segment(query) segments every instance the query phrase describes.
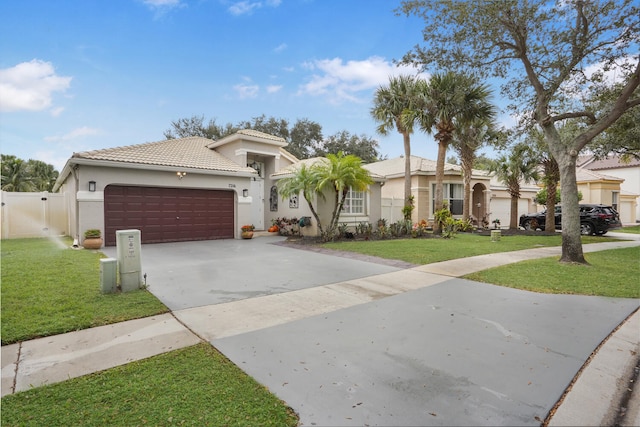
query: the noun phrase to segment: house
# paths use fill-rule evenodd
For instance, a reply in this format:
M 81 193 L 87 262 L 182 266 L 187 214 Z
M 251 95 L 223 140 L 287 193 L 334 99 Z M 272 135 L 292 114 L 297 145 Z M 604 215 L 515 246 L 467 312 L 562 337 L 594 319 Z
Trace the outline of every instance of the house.
M 502 226 L 508 225 L 508 221 L 510 214 L 510 196 L 505 186 L 491 173 L 481 170 L 472 170 L 471 183 L 471 195 L 472 205 L 470 209 L 471 217 L 484 219 L 489 223 L 495 219 L 500 219 Z M 435 161 L 416 156 L 411 156 L 411 193 L 414 198 L 414 209 L 412 218 L 414 222 L 424 219 L 433 222 L 434 212 L 435 177 L 436 165 Z M 394 221 L 403 218 L 400 211 L 404 203 L 404 187 L 405 157 L 400 157 L 364 165 L 371 172 L 386 177 L 381 196 L 383 205 L 383 212 L 385 206 L 393 206 L 392 213 L 382 217 Z M 454 217 L 458 218 L 462 217 L 464 203 L 464 187 L 461 166 L 447 163 L 445 167 L 445 176 L 443 184 L 444 200 L 448 202 L 451 211 Z M 518 214 L 526 213 L 535 210 L 535 194 L 539 191 L 539 187 L 533 184 L 523 184 L 519 204 Z
M 577 166 L 577 180 L 579 189 L 583 195 L 583 202 L 611 205 L 619 212 L 623 224 L 632 224 L 640 221 L 640 160 L 634 158 L 626 161 L 617 156 L 613 156 L 598 160 L 592 155 L 578 157 Z
M 69 196 L 69 233 L 80 240 L 85 230 L 96 228 L 102 230 L 106 246 L 115 245 L 115 230 L 140 229 L 142 243 L 239 238 L 241 225 L 253 224 L 257 230 L 264 230 L 278 217 L 303 217 L 312 215 L 304 200 L 290 200 L 285 203 L 278 196 L 276 181 L 286 175 L 276 173 L 299 162 L 296 158 L 285 150 L 287 143 L 284 139 L 253 130 L 242 130 L 216 141 L 200 137 L 192 137 L 74 153 L 64 167 L 53 189 Z M 357 218 L 368 218 L 367 211 L 378 215 L 380 179 L 363 198 L 367 202 Z M 310 227 L 304 233 L 310 233 L 316 228 Z M 323 214 L 328 208 L 320 207 Z

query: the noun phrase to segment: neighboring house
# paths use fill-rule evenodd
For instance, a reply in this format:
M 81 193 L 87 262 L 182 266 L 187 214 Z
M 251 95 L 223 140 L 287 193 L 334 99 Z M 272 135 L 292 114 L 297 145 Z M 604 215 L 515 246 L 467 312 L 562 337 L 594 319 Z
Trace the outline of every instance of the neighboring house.
M 489 223 L 495 219 L 500 219 L 502 226 L 508 226 L 510 211 L 510 196 L 503 185 L 492 174 L 482 170 L 472 170 L 471 182 L 472 204 L 470 208 L 471 216 L 475 219 L 484 219 Z M 434 217 L 435 171 L 437 162 L 416 156 L 411 156 L 411 193 L 414 197 L 414 209 L 412 218 L 414 222 L 424 219 L 432 222 Z M 383 205 L 391 203 L 398 207 L 393 215 L 393 220 L 402 219 L 401 215 L 397 209 L 401 209 L 403 205 L 405 158 L 401 157 L 386 160 L 365 165 L 368 170 L 387 179 L 382 189 L 382 199 Z M 451 211 L 454 217 L 462 218 L 464 199 L 462 171 L 461 166 L 446 163 L 445 168 L 445 176 L 443 186 L 444 200 L 448 202 Z M 531 183 L 522 186 L 518 215 L 535 210 L 534 198 L 539 188 Z
M 634 158 L 627 161 L 622 161 L 618 155 L 597 161 L 591 154 L 586 156 L 580 156 L 577 162 L 577 178 L 579 189 L 583 194 L 583 202 L 611 205 L 619 211 L 623 224 L 631 224 L 640 221 L 640 160 Z
M 287 144 L 284 139 L 252 130 L 243 130 L 216 141 L 198 137 L 193 137 L 75 153 L 67 162 L 53 189 L 69 196 L 69 229 L 72 236 L 81 239 L 85 230 L 95 228 L 102 230 L 106 246 L 115 245 L 115 230 L 141 229 L 142 243 L 239 238 L 241 225 L 253 224 L 257 230 L 265 230 L 277 217 L 295 217 L 312 216 L 304 199 L 283 202 L 277 193 L 276 180 L 282 176 L 275 174 L 299 161 L 284 149 Z M 371 192 L 366 195 L 368 209 L 377 214 L 376 208 L 379 204 L 379 184 L 374 184 Z

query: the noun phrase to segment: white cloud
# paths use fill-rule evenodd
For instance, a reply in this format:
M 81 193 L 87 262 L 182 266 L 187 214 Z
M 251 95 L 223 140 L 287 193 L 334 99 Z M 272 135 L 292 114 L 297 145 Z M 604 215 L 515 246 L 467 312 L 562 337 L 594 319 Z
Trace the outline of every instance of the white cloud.
M 64 110 L 64 107 L 57 107 L 50 110 L 50 112 L 51 116 L 56 117 L 60 116 Z
M 280 91 L 283 87 L 282 85 L 270 85 L 266 87 L 267 93 L 276 93 Z
M 144 4 L 155 10 L 160 9 L 170 9 L 176 7 L 181 6 L 181 0 L 143 0 Z
M 230 13 L 237 16 L 245 14 L 250 14 L 256 9 L 262 7 L 262 3 L 260 2 L 241 1 L 233 4 L 228 9 Z
M 247 14 L 251 14 L 256 10 L 261 8 L 265 6 L 270 7 L 277 7 L 281 4 L 281 0 L 274 0 L 256 1 L 245 0 L 241 1 L 235 2 L 230 6 L 228 7 L 228 11 L 232 14 L 237 16 Z
M 281 44 L 275 48 L 274 47 L 274 52 L 277 53 L 279 53 L 287 49 L 287 47 L 288 47 L 286 43 L 283 43 Z
M 238 84 L 233 87 L 237 93 L 240 99 L 244 99 L 253 98 L 257 97 L 259 90 L 259 86 L 251 84 Z
M 369 91 L 388 82 L 390 76 L 394 76 L 402 74 L 417 74 L 418 70 L 413 67 L 398 67 L 381 57 L 373 56 L 362 61 L 352 60 L 345 62 L 340 58 L 316 60 L 302 64 L 303 68 L 310 70 L 314 73 L 309 77 L 308 82 L 300 87 L 298 94 L 308 94 L 314 96 L 327 96 L 332 103 L 339 103 L 343 101 L 362 102 L 369 102 L 369 99 L 359 99 L 360 92 Z
M 100 131 L 98 129 L 92 128 L 85 126 L 78 128 L 73 130 L 61 136 L 55 136 L 45 137 L 44 140 L 48 142 L 56 142 L 67 141 L 88 136 L 99 134 Z
M 69 88 L 72 77 L 56 76 L 54 66 L 49 62 L 34 59 L 29 62 L 23 62 L 13 67 L 0 70 L 0 111 L 6 112 L 17 111 L 42 111 L 52 106 L 52 96 L 54 92 L 64 92 Z
M 623 82 L 627 75 L 630 68 L 633 69 L 637 60 L 631 57 L 624 57 L 619 59 L 618 63 L 606 69 L 603 62 L 596 63 L 585 67 L 584 71 L 587 78 L 589 79 L 593 78 L 595 74 L 602 74 L 602 78 L 604 83 L 609 86 L 614 84 Z
M 163 17 L 167 13 L 173 9 L 181 7 L 186 7 L 186 5 L 180 2 L 182 0 L 142 0 L 143 4 L 149 7 L 154 13 L 154 19 L 159 19 Z

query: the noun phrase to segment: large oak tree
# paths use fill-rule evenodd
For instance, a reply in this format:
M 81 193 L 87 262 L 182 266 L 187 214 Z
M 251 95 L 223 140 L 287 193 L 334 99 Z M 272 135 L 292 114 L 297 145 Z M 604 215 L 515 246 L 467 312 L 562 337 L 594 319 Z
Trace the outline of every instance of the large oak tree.
M 503 79 L 502 93 L 513 100 L 513 110 L 519 112 L 521 117 L 533 120 L 543 132 L 546 143 L 559 166 L 563 207 L 562 262 L 586 263 L 581 245 L 576 174 L 576 159 L 582 149 L 630 110 L 640 105 L 640 59 L 639 55 L 640 9 L 635 0 L 500 0 L 486 1 L 404 0 L 398 10 L 399 14 L 416 15 L 424 19 L 423 42 L 405 55 L 402 61 L 428 68 L 435 66 L 444 69 L 471 72 Z M 586 100 L 593 99 L 593 94 L 611 88 L 615 92 L 605 107 L 595 111 Z M 561 140 L 557 127 L 569 121 L 578 122 L 582 131 L 569 141 Z M 618 86 L 607 84 L 607 73 L 616 70 Z

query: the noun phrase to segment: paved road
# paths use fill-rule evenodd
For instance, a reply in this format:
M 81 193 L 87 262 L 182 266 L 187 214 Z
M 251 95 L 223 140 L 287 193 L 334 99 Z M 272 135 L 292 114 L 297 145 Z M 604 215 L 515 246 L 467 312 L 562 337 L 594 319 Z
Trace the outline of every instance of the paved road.
M 302 425 L 539 425 L 559 398 L 593 350 L 625 318 L 639 306 L 637 300 L 579 296 L 539 294 L 452 278 L 462 271 L 479 269 L 470 259 L 408 269 L 279 246 L 280 238 L 265 237 L 246 241 L 196 242 L 143 246 L 143 263 L 153 293 L 172 309 L 177 318 L 211 343 L 239 366 L 298 411 Z M 529 257 L 525 252 L 477 258 L 486 267 Z M 558 248 L 541 248 L 533 257 L 549 256 Z

